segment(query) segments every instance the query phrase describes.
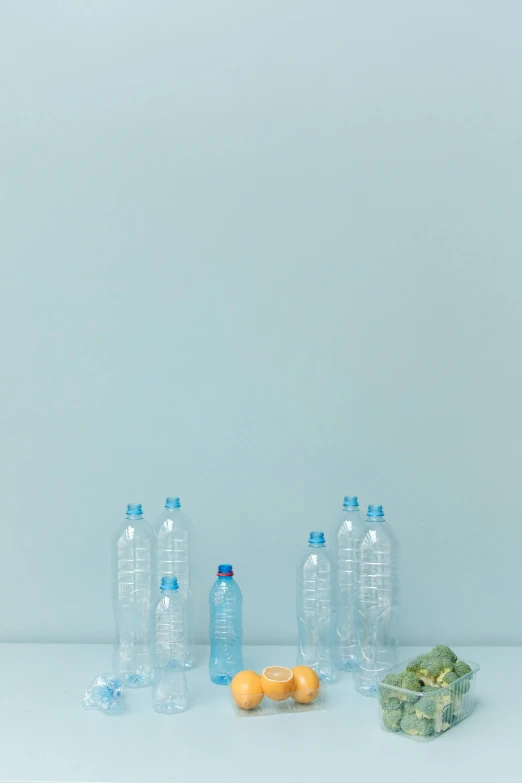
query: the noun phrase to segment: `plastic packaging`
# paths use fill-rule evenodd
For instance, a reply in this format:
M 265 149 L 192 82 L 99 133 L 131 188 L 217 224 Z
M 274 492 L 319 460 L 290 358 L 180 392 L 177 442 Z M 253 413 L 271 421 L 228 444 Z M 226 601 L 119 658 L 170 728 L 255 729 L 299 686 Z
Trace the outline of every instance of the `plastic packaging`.
M 449 685 L 430 692 L 418 693 L 391 685 L 380 683 L 378 688 L 379 692 L 379 715 L 381 726 L 386 731 L 417 740 L 429 740 L 437 738 L 473 713 L 475 702 L 475 687 L 476 675 L 480 668 L 479 664 L 466 660 L 472 670 Z M 405 660 L 381 673 L 381 678 L 389 674 L 404 671 L 410 660 Z M 407 733 L 401 729 L 401 724 L 408 730 L 423 732 L 424 735 Z M 428 712 L 431 719 L 425 717 Z M 396 707 L 390 711 L 390 706 Z
M 240 588 L 233 578 L 234 574 L 231 564 L 220 564 L 218 568 L 217 579 L 212 588 L 209 595 L 210 617 L 210 646 L 209 675 L 212 682 L 216 684 L 227 685 L 239 671 L 243 669 L 242 648 L 242 596 Z
M 155 535 L 149 523 L 144 519 L 141 504 L 128 504 L 126 518 L 118 530 L 112 544 L 113 572 L 113 603 L 116 622 L 116 638 L 113 657 L 113 670 L 128 687 L 144 687 L 152 684 L 153 666 L 150 648 L 150 618 L 153 601 L 153 586 L 155 555 Z
M 185 663 L 187 651 L 186 618 L 185 601 L 180 593 L 177 578 L 163 575 L 160 588 L 160 598 L 155 607 L 153 617 L 153 636 L 152 645 L 154 653 L 155 673 L 153 691 L 153 706 L 156 712 L 173 715 L 186 709 L 188 702 L 188 692 L 185 671 Z
M 394 665 L 399 658 L 398 635 L 398 614 L 399 608 L 398 591 L 399 547 L 395 535 L 390 526 L 385 520 L 383 509 L 381 505 L 369 505 L 364 527 L 364 534 L 359 547 L 359 558 L 358 609 L 357 622 L 360 653 L 360 666 L 354 673 L 354 682 L 358 692 L 366 696 L 376 696 L 378 682 L 382 671 Z
M 109 674 L 101 674 L 94 678 L 87 689 L 83 701 L 84 708 L 88 710 L 98 710 L 112 714 L 118 714 L 122 712 L 123 708 L 121 697 L 123 692 L 121 681 Z
M 265 696 L 256 707 L 249 709 L 243 709 L 238 705 L 238 701 L 231 690 L 231 700 L 235 714 L 239 717 L 255 717 L 278 714 L 295 713 L 304 713 L 313 712 L 324 708 L 326 700 L 326 692 L 328 689 L 326 685 L 322 683 L 315 699 L 308 703 L 303 703 L 295 700 L 292 696 L 284 700 L 279 701 L 275 701 Z
M 297 664 L 312 667 L 321 679 L 329 684 L 337 679 L 337 665 L 335 635 L 336 616 L 335 607 L 334 563 L 325 546 L 325 538 L 323 532 L 311 532 L 305 555 L 299 561 L 297 571 L 297 614 L 299 641 Z
M 357 634 L 357 594 L 359 574 L 359 548 L 364 532 L 364 521 L 356 496 L 345 496 L 341 515 L 335 526 L 333 540 L 334 560 L 336 564 L 335 576 L 337 617 L 336 628 L 337 659 L 340 670 L 352 671 L 358 668 L 360 655 Z
M 177 577 L 180 593 L 185 601 L 187 625 L 188 642 L 187 655 L 185 661 L 186 668 L 191 668 L 194 662 L 193 649 L 193 569 L 194 527 L 192 522 L 182 510 L 180 501 L 178 497 L 167 497 L 164 510 L 153 526 L 157 537 L 156 552 L 156 572 L 159 578 L 163 575 Z

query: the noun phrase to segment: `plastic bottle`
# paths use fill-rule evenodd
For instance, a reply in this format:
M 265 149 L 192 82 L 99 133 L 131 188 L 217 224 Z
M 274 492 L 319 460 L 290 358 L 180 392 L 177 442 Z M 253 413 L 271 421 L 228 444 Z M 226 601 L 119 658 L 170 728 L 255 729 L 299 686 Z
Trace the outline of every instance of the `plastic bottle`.
M 113 672 L 119 676 L 127 687 L 145 687 L 151 684 L 153 675 L 153 664 L 150 647 L 150 618 L 153 600 L 153 595 L 155 552 L 155 535 L 149 523 L 144 519 L 141 504 L 128 504 L 126 518 L 115 535 L 112 546 L 113 572 L 113 604 L 116 623 L 116 637 L 113 656 Z
M 193 523 L 181 509 L 179 497 L 167 497 L 164 511 L 157 520 L 154 527 L 157 538 L 157 548 L 156 573 L 160 576 L 174 576 L 178 579 L 179 590 L 186 603 L 186 609 L 188 644 L 187 655 L 185 661 L 186 668 L 191 668 L 194 662 L 193 647 L 193 564 L 194 530 Z
M 314 669 L 320 678 L 327 683 L 336 681 L 337 675 L 337 664 L 335 638 L 335 594 L 334 563 L 325 546 L 325 537 L 323 532 L 311 532 L 309 538 L 308 547 L 304 556 L 300 559 L 297 570 L 297 613 L 299 641 L 297 664 L 309 666 Z
M 188 695 L 185 671 L 185 662 L 187 651 L 186 604 L 180 592 L 177 577 L 163 576 L 160 585 L 160 597 L 155 607 L 153 617 L 153 634 L 152 645 L 154 654 L 155 672 L 153 691 L 153 705 L 156 712 L 167 714 L 173 714 L 184 710 L 187 705 Z
M 359 571 L 357 627 L 360 650 L 360 665 L 358 671 L 354 672 L 354 682 L 358 693 L 369 696 L 376 696 L 377 684 L 382 670 L 397 663 L 399 655 L 398 640 L 398 572 L 399 550 L 398 542 L 390 526 L 385 520 L 382 506 L 370 504 L 364 525 L 364 534 L 359 547 Z
M 337 659 L 339 668 L 346 671 L 352 671 L 359 667 L 359 647 L 357 635 L 357 595 L 358 573 L 358 551 L 364 532 L 364 519 L 356 496 L 345 496 L 341 517 L 336 524 L 334 532 L 335 571 L 337 616 L 336 631 Z
M 212 588 L 209 595 L 210 615 L 210 649 L 209 672 L 210 678 L 213 683 L 223 685 L 229 684 L 235 675 L 243 669 L 242 648 L 242 596 L 240 588 L 233 578 L 234 574 L 231 564 L 222 564 L 218 566 L 217 579 Z

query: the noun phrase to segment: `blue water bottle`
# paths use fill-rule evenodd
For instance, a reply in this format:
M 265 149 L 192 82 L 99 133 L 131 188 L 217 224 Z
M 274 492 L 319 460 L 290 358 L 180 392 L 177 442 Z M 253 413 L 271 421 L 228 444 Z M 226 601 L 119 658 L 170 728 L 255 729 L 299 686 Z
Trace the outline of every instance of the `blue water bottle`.
M 217 579 L 212 588 L 209 595 L 210 615 L 210 649 L 209 672 L 210 678 L 213 683 L 223 685 L 229 684 L 235 675 L 243 669 L 242 648 L 242 596 L 240 588 L 233 578 L 234 574 L 231 564 L 222 564 L 218 566 Z

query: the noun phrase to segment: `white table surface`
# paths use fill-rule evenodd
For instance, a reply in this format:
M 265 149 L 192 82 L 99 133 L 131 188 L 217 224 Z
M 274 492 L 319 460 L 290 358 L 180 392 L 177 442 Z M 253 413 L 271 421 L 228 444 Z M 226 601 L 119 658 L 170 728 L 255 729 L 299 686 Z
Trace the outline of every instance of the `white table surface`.
M 339 683 L 328 689 L 326 709 L 307 714 L 283 714 L 242 720 L 234 716 L 227 688 L 210 684 L 207 671 L 207 648 L 198 648 L 198 666 L 187 674 L 192 704 L 186 712 L 171 716 L 157 715 L 151 708 L 151 689 L 127 692 L 127 712 L 118 717 L 82 709 L 81 700 L 91 678 L 109 668 L 111 647 L 104 645 L 45 645 L 3 644 L 0 649 L 4 675 L 0 688 L 0 781 L 75 781 L 103 783 L 228 783 L 235 780 L 312 782 L 325 781 L 409 781 L 456 783 L 475 781 L 522 781 L 522 713 L 519 694 L 510 690 L 506 673 L 515 672 L 514 685 L 521 672 L 522 648 L 455 648 L 460 657 L 478 662 L 482 667 L 477 676 L 477 704 L 473 715 L 435 741 L 422 743 L 383 732 L 379 726 L 376 700 L 359 696 L 353 689 L 350 675 L 342 674 Z M 244 666 L 258 670 L 270 664 L 294 665 L 295 647 L 245 647 Z M 404 657 L 419 653 L 420 648 L 403 649 Z

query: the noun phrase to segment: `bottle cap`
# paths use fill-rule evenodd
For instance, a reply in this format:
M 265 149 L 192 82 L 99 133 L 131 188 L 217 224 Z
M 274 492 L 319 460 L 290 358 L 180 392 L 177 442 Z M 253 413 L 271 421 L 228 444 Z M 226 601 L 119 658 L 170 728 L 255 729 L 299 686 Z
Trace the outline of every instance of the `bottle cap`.
M 367 516 L 373 519 L 383 518 L 384 514 L 382 505 L 370 504 L 368 507 Z
M 163 576 L 161 580 L 160 589 L 163 590 L 169 590 L 173 591 L 178 590 L 179 586 L 177 577 Z
M 180 505 L 181 506 L 179 497 L 167 497 L 165 503 L 165 508 L 171 509 L 176 508 L 180 508 Z
M 321 547 L 325 545 L 325 537 L 323 532 L 311 532 L 309 536 L 309 542 L 308 542 L 310 546 Z
M 127 504 L 126 517 L 139 517 L 143 515 L 142 504 Z
M 357 496 L 345 496 L 344 498 L 343 507 L 346 508 L 358 508 L 359 504 Z
M 220 564 L 218 567 L 217 576 L 222 577 L 232 577 L 234 574 L 233 570 L 232 565 L 228 564 Z

